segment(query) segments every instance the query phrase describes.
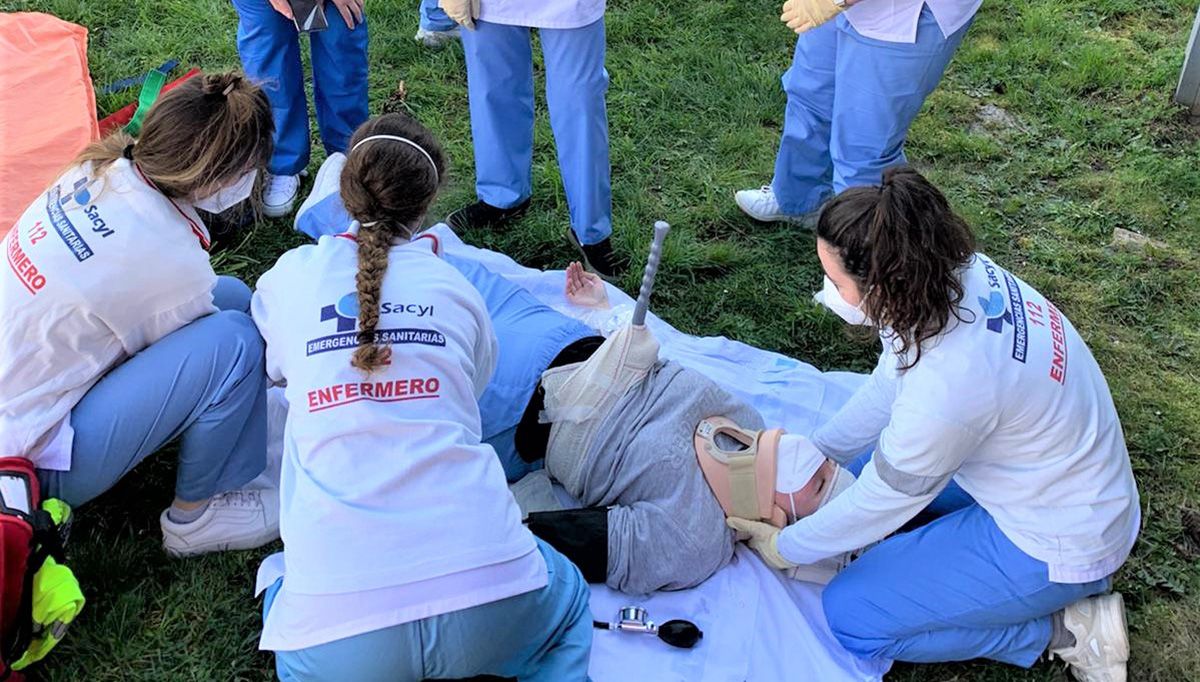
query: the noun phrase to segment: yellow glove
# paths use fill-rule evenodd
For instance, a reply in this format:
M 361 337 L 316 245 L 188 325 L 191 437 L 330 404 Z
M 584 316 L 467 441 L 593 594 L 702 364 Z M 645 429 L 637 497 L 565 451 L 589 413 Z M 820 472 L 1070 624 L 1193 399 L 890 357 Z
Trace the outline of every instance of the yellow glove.
M 478 18 L 480 14 L 480 0 L 438 0 L 438 6 L 453 20 L 465 28 L 473 31 L 475 27 L 474 20 Z
M 777 541 L 780 529 L 770 524 L 730 516 L 727 520 L 727 525 L 738 533 L 738 539 L 747 541 L 750 548 L 757 552 L 764 561 L 771 567 L 782 570 L 794 569 L 796 565 L 783 557 L 778 550 Z
M 836 4 L 831 0 L 786 0 L 783 6 L 780 19 L 791 29 L 800 34 L 825 23 L 845 10 L 844 6 Z

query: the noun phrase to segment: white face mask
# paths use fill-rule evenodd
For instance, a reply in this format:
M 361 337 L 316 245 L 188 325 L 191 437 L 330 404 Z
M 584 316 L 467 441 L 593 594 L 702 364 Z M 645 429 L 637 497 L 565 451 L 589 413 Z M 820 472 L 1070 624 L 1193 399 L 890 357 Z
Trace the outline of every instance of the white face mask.
M 257 170 L 252 170 L 245 174 L 234 184 L 219 190 L 212 195 L 192 202 L 194 207 L 215 214 L 219 214 L 249 198 L 254 186 L 257 175 Z
M 834 466 L 833 480 L 827 484 L 818 505 L 818 509 L 823 507 L 836 497 L 852 486 L 856 481 L 856 477 L 848 470 L 840 466 Z
M 824 305 L 849 324 L 856 325 L 870 325 L 871 321 L 862 310 L 862 300 L 857 306 L 849 304 L 841 295 L 833 281 L 825 275 L 822 290 L 813 296 L 815 301 Z

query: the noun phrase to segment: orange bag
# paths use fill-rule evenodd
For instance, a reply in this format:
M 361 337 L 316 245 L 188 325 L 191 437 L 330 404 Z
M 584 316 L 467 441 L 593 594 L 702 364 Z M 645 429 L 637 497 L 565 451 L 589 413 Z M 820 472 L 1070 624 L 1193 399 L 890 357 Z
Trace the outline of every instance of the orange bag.
M 87 29 L 48 14 L 36 13 L 1 13 L 0 18 L 0 239 L 4 236 L 28 206 L 87 144 L 99 137 L 95 97 L 87 63 Z

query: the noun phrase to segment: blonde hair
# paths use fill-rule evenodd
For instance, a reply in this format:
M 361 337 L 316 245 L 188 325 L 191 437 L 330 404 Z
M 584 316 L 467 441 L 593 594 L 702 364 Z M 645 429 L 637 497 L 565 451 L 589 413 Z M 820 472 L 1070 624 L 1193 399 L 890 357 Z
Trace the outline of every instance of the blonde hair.
M 399 238 L 408 239 L 417 231 L 446 174 L 444 153 L 433 135 L 417 121 L 403 114 L 391 113 L 368 120 L 353 135 L 340 182 L 341 196 L 349 214 L 361 224 L 358 236 L 358 270 L 356 278 L 359 323 L 358 346 L 350 364 L 368 374 L 390 361 L 391 346 L 376 344 L 375 334 L 379 321 L 382 283 L 388 267 L 388 254 L 392 239 Z M 389 135 L 405 138 L 418 147 L 393 140 L 381 139 L 356 147 L 358 143 L 374 135 Z
M 74 161 L 75 166 L 90 161 L 98 176 L 114 161 L 125 156 L 136 162 L 139 169 L 166 196 L 177 199 L 196 199 L 230 184 L 248 171 L 265 167 L 273 152 L 273 118 L 266 95 L 236 71 L 219 74 L 196 76 L 163 94 L 147 113 L 140 136 L 136 140 L 123 131 L 117 131 L 86 147 Z

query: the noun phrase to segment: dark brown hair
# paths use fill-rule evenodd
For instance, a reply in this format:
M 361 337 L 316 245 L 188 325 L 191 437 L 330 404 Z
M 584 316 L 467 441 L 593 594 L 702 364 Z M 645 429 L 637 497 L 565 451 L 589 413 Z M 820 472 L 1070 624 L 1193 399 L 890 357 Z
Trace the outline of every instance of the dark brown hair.
M 232 183 L 248 171 L 265 167 L 273 152 L 273 117 L 266 95 L 237 72 L 194 76 L 161 96 L 147 113 L 137 141 L 120 130 L 90 145 L 81 152 L 74 163 L 92 162 L 97 175 L 122 155 L 129 155 L 144 175 L 165 195 L 172 198 L 190 200 L 201 198 Z
M 361 226 L 358 235 L 358 271 L 356 279 L 359 323 L 358 344 L 351 365 L 369 373 L 390 360 L 390 346 L 375 344 L 375 332 L 379 321 L 381 287 L 388 265 L 388 250 L 394 238 L 408 239 L 420 229 L 420 224 L 446 175 L 446 161 L 440 145 L 430 132 L 418 122 L 405 114 L 391 113 L 368 120 L 352 136 L 340 182 L 341 197 L 348 212 Z M 420 148 L 398 140 L 383 138 L 358 146 L 363 140 L 375 135 L 387 135 L 405 138 Z
M 817 222 L 816 235 L 829 244 L 840 256 L 847 272 L 856 279 L 863 296 L 862 310 L 875 325 L 891 328 L 900 341 L 899 354 L 914 351 L 913 359 L 901 369 L 909 369 L 920 360 L 923 342 L 940 334 L 953 317 L 959 319 L 959 305 L 965 293 L 959 272 L 975 254 L 975 239 L 967 223 L 952 211 L 944 195 L 917 171 L 908 166 L 894 166 L 884 171 L 881 185 L 856 187 L 843 191 L 826 205 Z

